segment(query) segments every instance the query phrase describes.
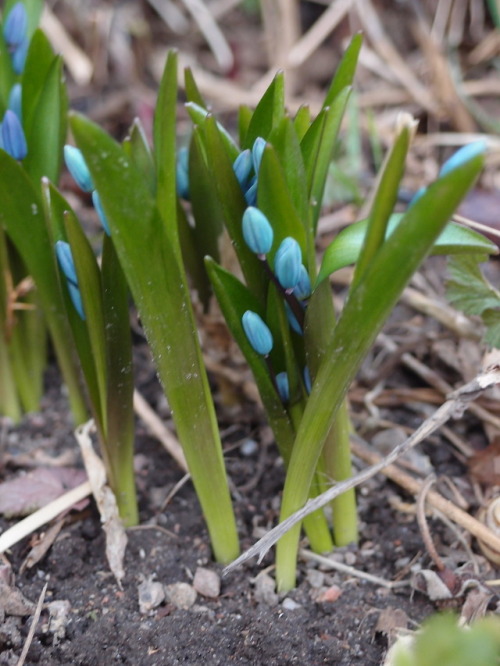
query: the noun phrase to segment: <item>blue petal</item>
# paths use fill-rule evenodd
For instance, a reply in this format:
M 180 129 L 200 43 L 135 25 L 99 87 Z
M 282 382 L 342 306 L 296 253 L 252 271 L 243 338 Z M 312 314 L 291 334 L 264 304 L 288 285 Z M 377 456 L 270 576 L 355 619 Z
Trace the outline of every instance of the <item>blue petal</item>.
M 22 87 L 20 83 L 15 83 L 12 87 L 9 94 L 8 103 L 8 108 L 15 113 L 19 120 L 22 122 Z
M 258 177 L 254 176 L 248 188 L 244 194 L 245 200 L 248 206 L 255 206 L 257 202 L 257 193 L 258 183 L 257 178 Z
M 288 322 L 293 331 L 300 335 L 303 335 L 303 331 L 295 315 L 287 302 L 285 300 L 285 310 Z
M 258 174 L 264 150 L 266 146 L 266 141 L 262 137 L 258 137 L 254 142 L 252 149 L 252 157 L 254 169 L 255 174 Z
M 289 401 L 289 383 L 288 376 L 286 372 L 281 372 L 277 374 L 275 379 L 278 392 L 282 401 L 285 403 Z
M 300 276 L 302 263 L 302 256 L 300 247 L 297 241 L 291 237 L 287 237 L 281 243 L 276 253 L 274 261 L 274 272 L 280 283 L 286 289 L 292 289 L 298 284 Z
M 273 338 L 270 330 L 259 315 L 252 311 L 247 310 L 242 317 L 242 325 L 248 340 L 254 350 L 259 354 L 266 356 L 270 353 L 273 347 Z
M 18 46 L 26 36 L 28 24 L 28 19 L 25 7 L 22 2 L 17 2 L 6 17 L 3 27 L 3 33 L 5 41 L 9 46 Z
M 293 290 L 293 294 L 300 300 L 304 300 L 308 298 L 311 294 L 311 282 L 307 270 L 303 264 L 302 264 L 300 268 L 299 280 Z
M 261 211 L 254 207 L 250 206 L 245 211 L 242 222 L 242 230 L 244 239 L 249 248 L 256 254 L 265 255 L 270 251 L 272 246 L 274 237 L 273 230 L 266 216 Z
M 79 288 L 70 282 L 68 280 L 67 284 L 70 296 L 73 304 L 77 312 L 82 320 L 85 321 L 86 317 L 85 316 L 81 295 Z
M 25 158 L 27 154 L 27 145 L 23 129 L 18 117 L 12 110 L 8 109 L 5 113 L 1 128 L 2 134 L 2 141 L 4 150 L 17 160 L 21 160 Z
M 247 189 L 249 183 L 248 183 L 253 167 L 252 153 L 249 148 L 240 153 L 233 163 L 233 169 L 239 183 L 243 190 Z
M 310 373 L 308 366 L 305 366 L 303 373 L 303 375 L 304 385 L 307 393 L 310 394 L 312 387 L 312 385 Z
M 484 153 L 487 147 L 485 140 L 479 140 L 462 147 L 451 156 L 442 166 L 438 175 L 442 177 L 449 173 L 453 170 L 461 166 L 470 160 Z
M 89 169 L 88 168 L 82 153 L 78 148 L 67 144 L 64 148 L 64 156 L 66 165 L 71 175 L 79 187 L 84 191 L 89 193 L 93 191 L 94 187 Z
M 30 40 L 26 37 L 20 44 L 15 47 L 11 54 L 11 60 L 13 69 L 15 73 L 19 75 L 23 73 L 25 66 L 28 51 L 30 43 Z
M 78 287 L 78 281 L 74 264 L 71 248 L 68 242 L 60 240 L 56 242 L 55 247 L 56 256 L 60 267 L 67 280 L 75 286 Z

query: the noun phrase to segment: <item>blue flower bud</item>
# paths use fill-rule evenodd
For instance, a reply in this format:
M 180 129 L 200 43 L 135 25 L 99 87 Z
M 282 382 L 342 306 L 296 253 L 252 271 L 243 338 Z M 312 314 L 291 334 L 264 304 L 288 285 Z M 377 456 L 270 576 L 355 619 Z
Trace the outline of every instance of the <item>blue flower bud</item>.
M 287 302 L 285 300 L 285 311 L 289 324 L 293 331 L 300 335 L 303 335 L 303 331 L 295 315 Z
M 281 243 L 276 253 L 274 261 L 274 272 L 280 283 L 286 289 L 293 289 L 298 283 L 300 276 L 302 261 L 302 256 L 300 247 L 297 241 L 291 237 L 287 237 Z
M 28 19 L 25 7 L 22 2 L 17 2 L 6 17 L 3 27 L 3 33 L 5 41 L 8 46 L 19 46 L 25 38 L 28 25 Z
M 18 117 L 12 110 L 8 109 L 5 113 L 1 128 L 2 136 L 3 149 L 12 156 L 15 160 L 21 160 L 25 158 L 27 154 L 27 145 L 23 129 Z
M 78 285 L 78 281 L 75 268 L 70 245 L 66 242 L 61 240 L 56 242 L 55 249 L 57 259 L 62 272 L 66 278 L 69 292 L 71 300 L 81 319 L 85 321 L 85 315 L 81 296 Z
M 264 255 L 268 253 L 272 246 L 274 234 L 271 226 L 266 216 L 261 211 L 254 207 L 250 206 L 244 212 L 242 224 L 242 230 L 244 239 L 249 248 L 255 253 L 259 255 Z
M 242 325 L 249 342 L 255 351 L 259 354 L 266 356 L 270 353 L 273 347 L 273 338 L 271 332 L 260 316 L 253 311 L 247 310 L 242 317 Z
M 312 385 L 310 372 L 308 366 L 304 367 L 303 375 L 304 385 L 307 393 L 310 394 L 312 389 Z
M 8 108 L 15 113 L 19 120 L 22 121 L 22 87 L 20 83 L 15 83 L 12 87 L 9 94 L 8 103 Z
M 247 190 L 248 183 L 253 166 L 252 154 L 249 148 L 240 153 L 233 163 L 233 169 L 239 183 L 243 190 Z
M 304 300 L 308 298 L 311 294 L 311 283 L 308 272 L 304 265 L 301 263 L 299 278 L 298 282 L 293 290 L 293 294 L 297 297 L 298 300 Z
M 83 321 L 86 319 L 84 311 L 83 306 L 81 295 L 79 288 L 74 285 L 68 281 L 67 284 L 70 297 L 75 308 L 78 314 Z
M 479 140 L 462 147 L 451 156 L 442 166 L 438 175 L 442 177 L 449 173 L 453 170 L 461 166 L 470 160 L 480 155 L 485 152 L 487 146 L 485 140 Z
M 90 172 L 88 168 L 82 153 L 78 148 L 70 145 L 64 145 L 64 158 L 68 170 L 78 186 L 85 192 L 89 193 L 93 191 L 94 187 Z
M 105 214 L 103 209 L 101 199 L 96 189 L 92 193 L 92 199 L 94 207 L 97 213 L 100 220 L 102 226 L 105 232 L 109 236 L 111 236 L 109 225 Z
M 56 242 L 55 247 L 56 256 L 60 267 L 64 275 L 69 282 L 78 287 L 78 281 L 74 264 L 71 248 L 68 242 L 60 240 Z
M 15 47 L 11 54 L 11 61 L 14 72 L 18 75 L 22 74 L 24 70 L 30 42 L 29 38 L 25 38 L 19 45 Z
M 255 206 L 257 202 L 257 190 L 258 186 L 257 177 L 254 176 L 248 188 L 244 194 L 245 200 L 248 206 Z
M 281 372 L 276 375 L 275 380 L 279 395 L 283 403 L 289 402 L 289 383 L 288 376 L 286 372 Z
M 183 147 L 178 151 L 176 165 L 176 187 L 178 195 L 189 202 L 190 197 L 189 182 L 189 172 L 188 168 L 189 160 L 189 152 L 187 147 Z
M 255 174 L 258 174 L 264 150 L 266 146 L 266 141 L 262 137 L 258 137 L 254 142 L 252 149 L 252 158 L 254 170 Z

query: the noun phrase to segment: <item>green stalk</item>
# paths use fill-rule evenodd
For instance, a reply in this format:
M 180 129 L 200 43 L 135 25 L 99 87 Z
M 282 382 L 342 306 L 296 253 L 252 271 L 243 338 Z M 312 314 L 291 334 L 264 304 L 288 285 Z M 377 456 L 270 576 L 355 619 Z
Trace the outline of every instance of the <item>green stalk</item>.
M 345 399 L 338 410 L 332 426 L 326 438 L 323 453 L 327 477 L 330 482 L 339 482 L 352 477 L 352 463 L 349 436 L 351 425 L 348 410 L 348 405 Z M 333 500 L 331 504 L 333 512 L 333 529 L 335 545 L 341 547 L 358 541 L 356 496 L 353 488 Z
M 22 412 L 10 360 L 9 353 L 9 346 L 6 342 L 3 329 L 0 333 L 0 366 L 1 370 L 0 383 L 0 415 L 10 418 L 13 422 L 17 423 L 21 418 Z
M 294 445 L 283 496 L 281 518 L 285 519 L 305 504 L 322 447 L 350 384 L 354 378 L 363 359 L 410 278 L 428 253 L 440 232 L 474 181 L 483 164 L 483 157 L 475 157 L 454 170 L 431 186 L 420 200 L 409 209 L 398 228 L 379 250 L 350 295 L 337 324 L 314 383 Z M 298 524 L 280 539 L 277 548 L 277 587 L 282 593 L 295 586 L 295 570 L 300 528 Z

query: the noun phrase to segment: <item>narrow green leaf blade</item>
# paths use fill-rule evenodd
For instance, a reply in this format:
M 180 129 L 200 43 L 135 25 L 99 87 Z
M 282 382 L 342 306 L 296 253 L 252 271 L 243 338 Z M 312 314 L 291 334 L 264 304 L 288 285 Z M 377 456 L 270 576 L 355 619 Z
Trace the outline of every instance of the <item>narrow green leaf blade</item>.
M 260 100 L 252 115 L 242 148 L 251 148 L 255 140 L 259 137 L 261 137 L 267 140 L 274 128 L 278 127 L 284 117 L 284 79 L 283 72 L 278 72 L 270 85 Z

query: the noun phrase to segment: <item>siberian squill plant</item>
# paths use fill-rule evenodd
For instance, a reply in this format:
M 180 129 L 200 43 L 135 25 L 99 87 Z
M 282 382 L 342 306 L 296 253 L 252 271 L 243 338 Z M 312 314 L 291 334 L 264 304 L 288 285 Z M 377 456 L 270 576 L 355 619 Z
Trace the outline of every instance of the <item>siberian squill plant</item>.
M 265 410 L 287 469 L 281 514 L 284 519 L 330 483 L 350 476 L 349 423 L 345 401 L 348 386 L 407 282 L 429 252 L 447 253 L 494 252 L 494 246 L 482 237 L 447 221 L 481 170 L 484 146 L 477 143 L 458 153 L 435 181 L 422 191 L 404 214 L 393 214 L 413 127 L 403 122 L 384 161 L 368 218 L 347 228 L 329 246 L 318 268 L 316 262 L 315 239 L 327 174 L 342 117 L 349 97 L 361 41 L 357 35 L 347 50 L 328 91 L 321 112 L 313 119 L 305 106 L 292 116 L 285 110 L 283 76 L 278 74 L 254 111 L 242 106 L 238 117 L 239 137 L 237 142 L 209 111 L 188 69 L 185 76 L 186 106 L 194 125 L 190 143 L 176 154 L 177 67 L 175 54 L 169 54 L 156 105 L 152 150 L 138 121 L 121 146 L 84 117 L 74 114 L 69 122 L 99 194 L 114 245 L 149 340 L 207 522 L 216 557 L 223 562 L 233 557 L 238 548 L 213 405 L 198 343 L 186 275 L 186 267 L 203 303 L 209 306 L 208 278 L 228 325 L 252 369 Z M 339 497 L 333 508 L 333 537 L 325 514 L 317 511 L 304 525 L 312 547 L 319 551 L 357 539 L 355 495 Z M 294 586 L 299 527 L 282 537 L 277 550 L 277 582 L 282 592 Z M 356 265 L 349 295 L 341 312 L 334 311 L 328 276 L 350 262 Z M 224 228 L 230 238 L 241 268 L 243 281 L 220 264 L 218 240 Z
M 49 230 L 46 226 L 41 187 L 42 177 L 58 182 L 67 125 L 67 95 L 62 79 L 62 59 L 54 55 L 44 34 L 36 28 L 43 5 L 39 2 L 6 2 L 3 9 L 0 39 L 0 232 L 0 414 L 18 421 L 23 411 L 38 410 L 43 384 L 43 373 L 46 363 L 46 332 L 47 328 L 68 390 L 75 421 L 80 422 L 86 418 L 87 412 L 80 384 L 76 354 L 71 339 Z

